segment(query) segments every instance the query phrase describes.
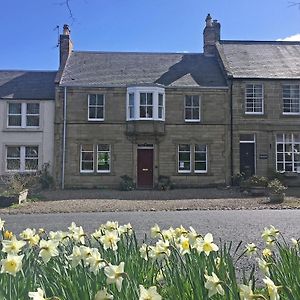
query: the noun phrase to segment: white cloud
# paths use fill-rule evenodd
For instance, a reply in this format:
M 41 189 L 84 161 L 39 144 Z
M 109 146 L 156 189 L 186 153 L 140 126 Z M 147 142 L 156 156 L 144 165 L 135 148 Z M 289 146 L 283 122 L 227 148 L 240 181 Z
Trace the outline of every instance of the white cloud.
M 300 41 L 300 33 L 293 35 L 283 38 L 278 39 L 275 41 Z

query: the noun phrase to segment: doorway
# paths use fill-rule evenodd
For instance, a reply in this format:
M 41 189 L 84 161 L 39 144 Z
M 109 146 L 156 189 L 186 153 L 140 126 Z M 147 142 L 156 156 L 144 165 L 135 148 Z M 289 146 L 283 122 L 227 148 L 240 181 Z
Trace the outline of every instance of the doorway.
M 249 177 L 255 174 L 255 138 L 254 134 L 242 134 L 244 135 L 240 135 L 240 172 L 245 174 L 245 177 Z
M 150 146 L 146 147 L 138 147 L 137 152 L 137 187 L 140 188 L 152 189 L 153 187 L 153 147 Z

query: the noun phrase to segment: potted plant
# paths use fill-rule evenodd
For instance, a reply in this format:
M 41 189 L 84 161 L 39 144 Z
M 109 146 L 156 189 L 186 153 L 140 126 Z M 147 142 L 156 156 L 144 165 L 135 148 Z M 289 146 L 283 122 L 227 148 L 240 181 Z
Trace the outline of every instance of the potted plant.
M 288 188 L 282 184 L 278 179 L 274 179 L 268 183 L 269 194 L 269 198 L 270 202 L 275 203 L 282 203 L 284 200 L 285 195 L 284 191 Z
M 246 190 L 247 190 L 254 196 L 261 196 L 266 194 L 266 190 L 268 182 L 267 178 L 263 176 L 254 175 L 244 181 L 242 186 L 244 186 Z

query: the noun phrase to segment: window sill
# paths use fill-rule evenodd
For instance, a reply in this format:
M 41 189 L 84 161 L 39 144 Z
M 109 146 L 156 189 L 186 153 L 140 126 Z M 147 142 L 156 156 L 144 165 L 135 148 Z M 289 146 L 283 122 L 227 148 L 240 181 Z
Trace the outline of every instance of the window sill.
M 115 174 L 111 172 L 98 172 L 92 171 L 94 172 L 80 172 L 79 175 L 86 176 L 115 176 Z
M 199 123 L 202 121 L 200 119 L 196 120 L 189 120 L 185 119 L 185 122 L 188 123 Z
M 104 122 L 104 119 L 88 119 L 88 122 Z
M 24 128 L 20 127 L 16 127 L 12 128 L 6 127 L 8 128 L 3 129 L 3 132 L 42 132 L 43 130 L 39 127 L 26 127 Z
M 300 117 L 300 113 L 282 113 L 281 116 L 284 117 Z
M 255 113 L 245 112 L 244 115 L 247 116 L 265 116 L 265 114 L 263 113 Z
M 187 173 L 182 172 L 178 172 L 177 171 L 176 176 L 190 176 L 188 177 L 193 176 L 210 176 L 213 175 L 207 172 L 185 172 Z

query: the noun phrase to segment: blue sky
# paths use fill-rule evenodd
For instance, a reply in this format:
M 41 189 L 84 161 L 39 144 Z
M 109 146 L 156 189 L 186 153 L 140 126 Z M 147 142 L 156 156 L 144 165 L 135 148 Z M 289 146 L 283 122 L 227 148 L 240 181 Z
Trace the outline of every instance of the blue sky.
M 67 8 L 61 3 L 65 0 L 2 0 L 0 6 L 0 69 L 56 69 L 58 65 L 58 52 L 57 43 L 58 33 L 54 29 L 58 24 L 62 29 L 63 23 L 69 23 L 71 28 L 71 34 L 75 50 L 114 51 L 186 52 L 202 52 L 202 34 L 207 13 L 211 13 L 212 17 L 221 23 L 221 39 L 272 40 L 292 36 L 300 33 L 300 9 L 296 7 L 289 7 L 290 0 L 144 0 L 69 0 L 75 20 L 70 19 Z

